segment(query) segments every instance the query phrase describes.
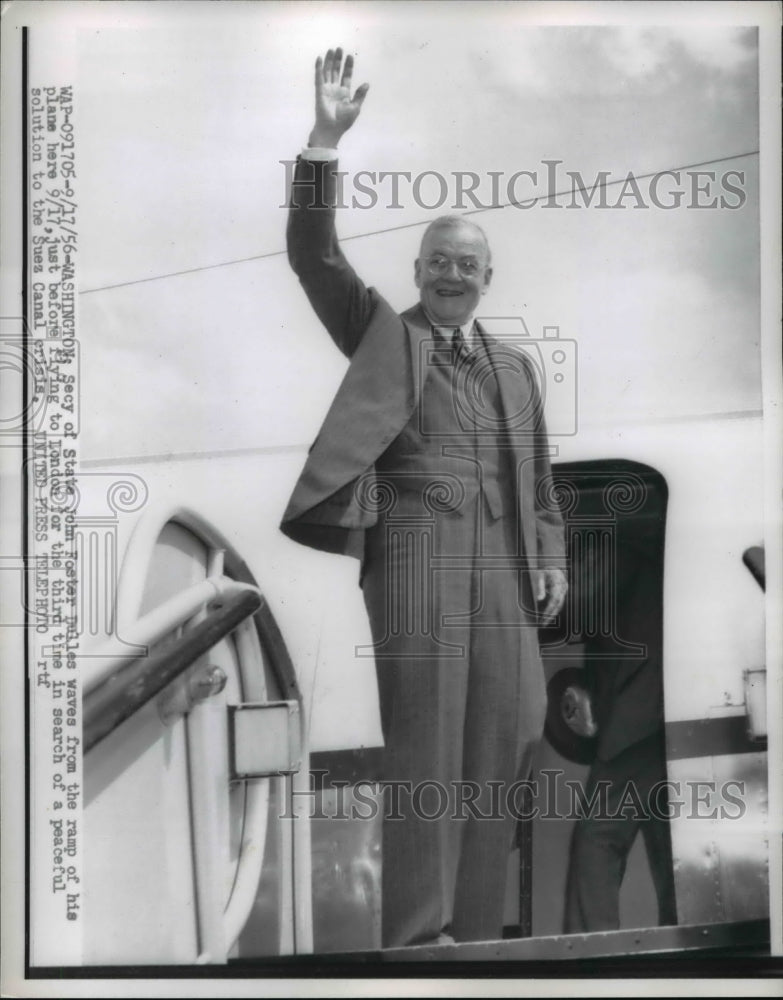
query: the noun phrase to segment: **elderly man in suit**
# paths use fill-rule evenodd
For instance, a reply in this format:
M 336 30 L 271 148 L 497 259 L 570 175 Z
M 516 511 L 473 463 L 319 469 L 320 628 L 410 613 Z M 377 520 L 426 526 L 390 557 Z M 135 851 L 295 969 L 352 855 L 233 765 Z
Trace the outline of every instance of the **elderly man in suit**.
M 477 940 L 501 937 L 507 862 L 513 836 L 514 811 L 504 794 L 528 773 L 543 727 L 546 694 L 537 641 L 537 627 L 557 614 L 566 591 L 561 517 L 549 488 L 549 452 L 537 385 L 529 363 L 520 352 L 491 339 L 473 317 L 493 277 L 489 246 L 481 228 L 457 216 L 436 220 L 425 232 L 414 272 L 420 303 L 399 316 L 375 290 L 365 286 L 344 257 L 335 234 L 336 146 L 358 115 L 368 87 L 351 94 L 352 59 L 337 49 L 316 62 L 316 123 L 294 173 L 288 231 L 289 259 L 319 318 L 351 364 L 310 453 L 283 519 L 282 531 L 303 544 L 360 558 L 362 587 L 372 631 L 385 749 L 384 780 L 396 791 L 384 817 L 382 898 L 383 944 L 388 947 L 448 939 Z

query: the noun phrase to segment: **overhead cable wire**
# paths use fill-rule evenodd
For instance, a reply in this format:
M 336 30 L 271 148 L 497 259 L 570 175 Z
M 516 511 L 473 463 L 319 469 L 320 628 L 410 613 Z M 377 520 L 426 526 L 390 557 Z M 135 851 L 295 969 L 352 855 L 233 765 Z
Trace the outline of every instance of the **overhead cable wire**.
M 261 260 L 283 256 L 288 252 L 283 249 L 236 259 L 184 269 L 83 290 L 79 294 L 84 295 L 206 271 Z M 758 149 L 672 168 L 655 170 L 641 175 L 628 174 L 615 180 L 597 183 L 593 189 L 603 189 L 614 185 L 627 183 L 630 178 L 637 181 L 669 173 L 674 173 L 744 158 L 760 154 Z M 340 243 L 428 225 L 431 219 L 424 219 L 372 231 L 340 237 Z M 512 200 L 498 205 L 479 207 L 463 211 L 460 215 L 468 216 L 501 209 L 521 206 L 522 202 Z M 525 206 L 530 207 L 539 202 L 556 199 L 568 194 L 573 195 L 573 186 L 567 190 L 530 197 L 524 200 Z

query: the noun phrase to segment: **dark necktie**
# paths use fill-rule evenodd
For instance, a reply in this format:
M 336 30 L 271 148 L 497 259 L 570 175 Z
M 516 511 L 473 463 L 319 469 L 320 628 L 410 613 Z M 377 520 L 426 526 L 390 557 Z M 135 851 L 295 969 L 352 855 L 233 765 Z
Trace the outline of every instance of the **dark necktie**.
M 470 357 L 470 352 L 462 333 L 461 328 L 458 327 L 453 330 L 452 337 L 452 344 L 454 360 L 455 364 L 460 363 L 466 363 Z

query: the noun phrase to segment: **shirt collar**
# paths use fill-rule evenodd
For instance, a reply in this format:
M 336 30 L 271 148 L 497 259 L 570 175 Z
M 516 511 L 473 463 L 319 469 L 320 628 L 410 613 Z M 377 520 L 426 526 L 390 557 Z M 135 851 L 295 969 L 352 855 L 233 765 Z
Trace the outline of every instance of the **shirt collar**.
M 474 349 L 478 335 L 472 315 L 465 323 L 459 326 L 464 341 L 469 349 Z M 432 323 L 433 330 L 450 342 L 454 331 L 458 325 L 444 325 Z

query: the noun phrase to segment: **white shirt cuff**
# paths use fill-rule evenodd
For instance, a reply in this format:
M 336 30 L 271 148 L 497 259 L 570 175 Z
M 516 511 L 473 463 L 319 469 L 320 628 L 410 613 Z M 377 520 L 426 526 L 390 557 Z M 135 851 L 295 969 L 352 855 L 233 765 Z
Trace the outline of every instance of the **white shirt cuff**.
M 337 149 L 324 147 L 305 147 L 302 151 L 301 158 L 307 160 L 331 162 L 338 159 Z

